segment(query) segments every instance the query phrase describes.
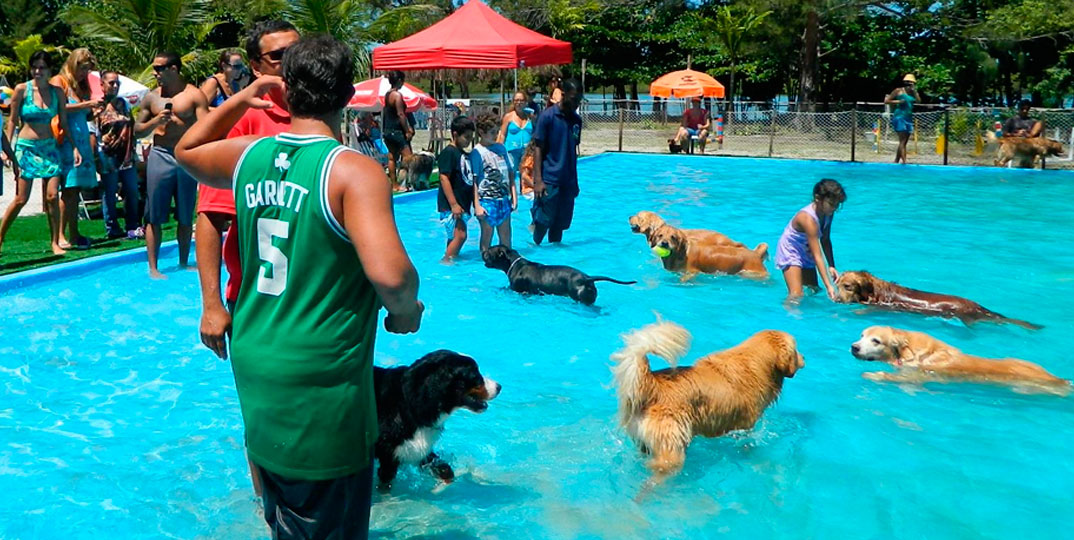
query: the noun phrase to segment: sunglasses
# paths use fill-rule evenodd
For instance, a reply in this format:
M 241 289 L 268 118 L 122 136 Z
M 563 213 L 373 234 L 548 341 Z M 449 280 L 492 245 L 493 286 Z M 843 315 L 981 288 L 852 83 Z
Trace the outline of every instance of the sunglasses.
M 152 69 L 153 69 L 153 71 L 157 73 L 161 73 L 167 69 L 174 66 L 174 64 L 167 64 L 163 65 L 154 65 Z
M 263 58 L 268 57 L 269 60 L 273 62 L 280 62 L 289 47 L 285 47 L 278 49 L 261 54 L 258 58 Z
M 239 70 L 244 68 L 245 66 L 244 64 L 240 62 L 241 63 L 233 63 L 229 66 L 233 69 Z

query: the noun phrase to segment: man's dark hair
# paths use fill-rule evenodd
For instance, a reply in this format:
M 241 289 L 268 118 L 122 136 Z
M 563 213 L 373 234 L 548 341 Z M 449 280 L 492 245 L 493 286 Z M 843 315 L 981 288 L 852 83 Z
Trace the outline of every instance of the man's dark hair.
M 1032 104 L 1033 103 L 1029 100 L 1027 99 L 1023 99 L 1019 101 L 1018 105 L 1018 109 L 1020 110 L 1024 108 L 1031 108 Z
M 166 62 L 165 66 L 174 66 L 181 71 L 182 67 L 182 60 L 177 52 L 170 50 L 166 50 L 157 53 L 153 58 L 163 58 Z
M 286 98 L 293 116 L 303 118 L 320 117 L 344 108 L 353 95 L 354 68 L 352 51 L 347 45 L 327 35 L 316 35 L 301 39 L 289 48 L 283 58 L 283 78 L 286 84 Z
M 245 47 L 247 58 L 251 61 L 260 61 L 262 54 L 260 47 L 260 39 L 266 35 L 281 32 L 298 32 L 295 26 L 289 22 L 281 19 L 273 19 L 256 22 L 247 32 L 245 43 Z
M 826 200 L 834 204 L 840 204 L 846 201 L 847 197 L 843 188 L 839 182 L 833 179 L 823 179 L 816 183 L 813 189 L 814 198 L 820 200 Z
M 571 91 L 581 92 L 581 84 L 577 79 L 571 78 L 565 80 L 561 83 L 559 87 L 561 91 L 565 93 Z
M 389 84 L 394 87 L 401 85 L 405 80 L 405 76 L 403 72 L 399 70 L 388 71 L 387 77 Z
M 475 123 L 467 116 L 459 116 L 452 120 L 450 128 L 452 135 L 475 131 Z
M 104 70 L 100 71 L 99 76 L 102 79 L 111 74 L 115 74 L 118 78 L 119 73 L 117 71 L 109 69 L 108 70 Z
M 32 69 L 33 65 L 39 61 L 44 61 L 47 68 L 51 71 L 54 65 L 50 54 L 44 50 L 37 50 L 29 58 L 28 66 Z
M 490 114 L 486 113 L 479 116 L 474 123 L 476 127 L 476 131 L 479 133 L 484 133 L 497 132 L 500 126 L 499 117 L 494 113 Z

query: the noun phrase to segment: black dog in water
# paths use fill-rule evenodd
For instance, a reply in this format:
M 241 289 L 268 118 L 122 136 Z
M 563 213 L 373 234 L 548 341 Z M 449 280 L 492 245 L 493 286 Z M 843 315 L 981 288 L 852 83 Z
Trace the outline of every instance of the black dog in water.
M 517 251 L 499 244 L 488 249 L 482 255 L 486 267 L 500 269 L 506 273 L 510 283 L 510 288 L 516 292 L 565 296 L 587 305 L 593 305 L 597 296 L 596 281 L 606 281 L 627 285 L 636 283 L 636 281 L 622 281 L 602 276 L 590 276 L 574 268 L 566 266 L 550 266 L 532 262 L 521 257 Z
M 379 431 L 374 452 L 379 465 L 378 474 L 380 489 L 389 490 L 400 464 L 416 464 L 448 484 L 454 479 L 454 473 L 450 465 L 432 451 L 442 432 L 445 421 L 453 411 L 462 408 L 478 413 L 485 412 L 488 402 L 499 394 L 501 385 L 481 374 L 474 359 L 448 350 L 439 350 L 427 354 L 410 366 L 386 368 L 374 367 L 373 372 Z

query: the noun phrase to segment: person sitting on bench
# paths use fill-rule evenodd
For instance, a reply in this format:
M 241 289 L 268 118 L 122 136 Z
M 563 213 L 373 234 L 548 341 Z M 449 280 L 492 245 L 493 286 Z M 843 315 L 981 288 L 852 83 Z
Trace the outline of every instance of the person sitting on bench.
M 1037 137 L 1041 135 L 1043 124 L 1040 120 L 1034 119 L 1029 116 L 1031 105 L 1030 100 L 1020 100 L 1018 108 L 1018 114 L 1008 119 L 1004 126 L 1003 131 L 1003 136 L 1030 137 Z

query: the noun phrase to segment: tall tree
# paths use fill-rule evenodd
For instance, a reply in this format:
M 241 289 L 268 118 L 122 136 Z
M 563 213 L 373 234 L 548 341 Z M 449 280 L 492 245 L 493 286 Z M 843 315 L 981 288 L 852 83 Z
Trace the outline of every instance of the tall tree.
M 727 100 L 732 101 L 735 94 L 735 78 L 737 66 L 742 50 L 744 39 L 758 28 L 766 17 L 770 15 L 771 11 L 759 13 L 751 6 L 740 8 L 725 5 L 718 8 L 710 26 L 712 33 L 717 41 L 724 50 L 730 62 L 730 77 L 727 89 Z

